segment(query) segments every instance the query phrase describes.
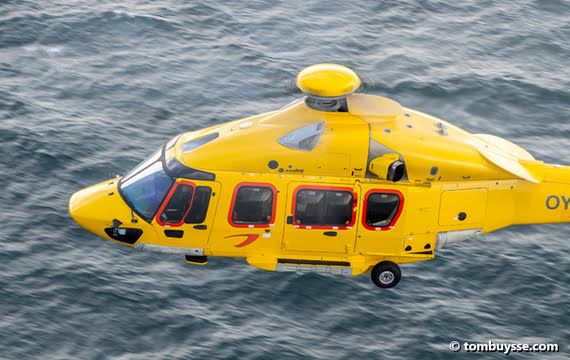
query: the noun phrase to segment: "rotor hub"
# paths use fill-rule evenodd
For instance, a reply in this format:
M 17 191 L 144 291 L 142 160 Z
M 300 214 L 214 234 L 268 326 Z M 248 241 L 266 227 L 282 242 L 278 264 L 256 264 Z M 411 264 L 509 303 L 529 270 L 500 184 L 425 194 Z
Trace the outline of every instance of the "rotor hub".
M 311 96 L 322 98 L 337 98 L 344 97 L 356 91 L 361 85 L 361 80 L 355 72 L 347 67 L 336 64 L 315 64 L 304 69 L 297 75 L 296 83 L 299 89 L 303 92 Z

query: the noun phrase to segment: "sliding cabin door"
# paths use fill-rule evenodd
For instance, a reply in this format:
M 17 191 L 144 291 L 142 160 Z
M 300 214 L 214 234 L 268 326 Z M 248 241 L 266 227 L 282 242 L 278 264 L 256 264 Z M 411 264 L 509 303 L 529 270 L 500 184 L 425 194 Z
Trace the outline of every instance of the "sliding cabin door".
M 290 183 L 288 188 L 287 201 L 287 220 L 284 231 L 284 248 L 289 251 L 332 253 L 344 254 L 351 251 L 355 242 L 359 189 L 349 184 L 325 184 L 311 185 L 304 183 Z

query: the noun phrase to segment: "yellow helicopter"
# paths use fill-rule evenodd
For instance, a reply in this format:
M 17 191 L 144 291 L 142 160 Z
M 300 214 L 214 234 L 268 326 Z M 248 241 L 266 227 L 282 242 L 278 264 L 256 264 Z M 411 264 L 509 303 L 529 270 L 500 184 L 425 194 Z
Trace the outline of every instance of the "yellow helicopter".
M 433 259 L 437 251 L 459 241 L 477 237 L 511 225 L 570 222 L 570 167 L 539 162 L 519 146 L 493 135 L 469 133 L 447 122 L 420 112 L 402 107 L 398 102 L 379 96 L 357 93 L 362 83 L 354 70 L 335 64 L 317 64 L 306 68 L 297 75 L 296 83 L 306 96 L 281 109 L 197 131 L 182 134 L 172 139 L 124 176 L 105 181 L 74 193 L 69 202 L 69 213 L 78 224 L 97 235 L 138 249 L 185 255 L 187 263 L 205 265 L 209 256 L 245 258 L 250 265 L 263 270 L 328 273 L 353 276 L 370 273 L 374 284 L 382 288 L 391 288 L 401 280 L 399 265 Z

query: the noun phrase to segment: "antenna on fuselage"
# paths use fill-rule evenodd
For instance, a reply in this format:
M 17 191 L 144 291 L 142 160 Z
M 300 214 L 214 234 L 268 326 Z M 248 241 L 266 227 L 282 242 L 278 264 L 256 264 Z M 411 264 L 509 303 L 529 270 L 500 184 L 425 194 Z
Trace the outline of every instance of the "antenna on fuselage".
M 298 75 L 296 79 L 296 84 L 299 89 L 307 95 L 306 104 L 315 110 L 329 112 L 348 112 L 348 106 L 346 97 L 356 91 L 361 85 L 361 81 L 358 75 L 352 70 L 347 67 L 336 64 L 316 64 L 303 69 Z

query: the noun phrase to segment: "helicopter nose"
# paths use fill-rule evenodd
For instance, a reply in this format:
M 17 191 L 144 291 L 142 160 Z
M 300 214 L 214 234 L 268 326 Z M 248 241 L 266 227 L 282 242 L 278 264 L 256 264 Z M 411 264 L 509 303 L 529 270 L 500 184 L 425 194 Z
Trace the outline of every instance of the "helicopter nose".
M 98 236 L 124 244 L 132 246 L 138 241 L 145 242 L 151 242 L 156 241 L 156 235 L 151 224 L 136 219 L 134 214 L 122 198 L 118 191 L 118 183 L 119 179 L 115 178 L 94 185 L 74 193 L 69 200 L 68 210 L 70 215 L 80 226 Z
M 115 183 L 112 181 L 106 181 L 81 190 L 73 194 L 70 199 L 68 208 L 70 216 L 82 227 L 100 236 L 105 236 L 104 229 L 106 223 L 112 222 L 112 210 L 109 199 L 113 194 L 111 186 Z

